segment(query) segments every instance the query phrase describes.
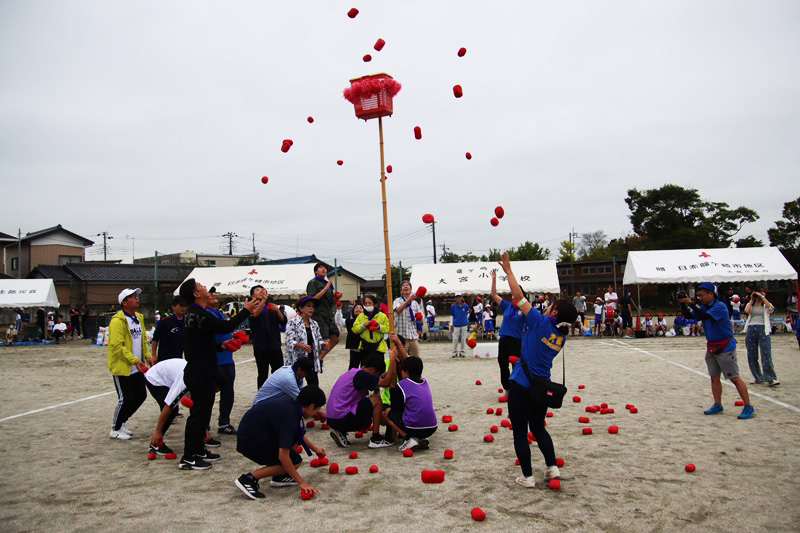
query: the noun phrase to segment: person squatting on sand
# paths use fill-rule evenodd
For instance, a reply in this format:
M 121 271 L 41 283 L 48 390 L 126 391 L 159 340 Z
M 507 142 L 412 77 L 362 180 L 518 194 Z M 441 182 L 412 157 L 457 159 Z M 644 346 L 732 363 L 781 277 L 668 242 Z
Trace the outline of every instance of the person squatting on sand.
M 262 467 L 244 474 L 234 481 L 235 486 L 251 499 L 257 499 L 266 497 L 259 490 L 259 480 L 272 475 L 271 487 L 299 486 L 304 492 L 310 491 L 312 497 L 319 490 L 311 486 L 302 478 L 297 470 L 303 459 L 293 447 L 301 445 L 309 456 L 314 453 L 321 459 L 326 457 L 325 449 L 314 446 L 306 434 L 304 419 L 316 417 L 326 400 L 324 392 L 318 386 L 308 385 L 301 390 L 295 400 L 285 395 L 277 396 L 256 403 L 246 412 L 240 422 L 237 440 L 237 451 Z
M 215 334 L 231 333 L 261 304 L 261 300 L 253 299 L 244 303 L 242 311 L 228 321 L 216 317 L 206 309 L 209 301 L 209 293 L 205 286 L 196 282 L 194 278 L 188 278 L 179 289 L 179 293 L 189 304 L 185 318 L 185 326 L 184 333 L 186 365 L 184 372 L 184 381 L 194 402 L 186 421 L 184 452 L 179 465 L 181 470 L 204 470 L 212 467 L 208 460 L 218 460 L 221 456 L 210 452 L 205 448 L 204 441 L 205 434 L 210 422 L 217 383 L 217 355 L 220 347 L 215 340 Z
M 723 407 L 721 403 L 722 393 L 722 385 L 720 375 L 724 373 L 725 377 L 735 386 L 744 403 L 744 408 L 738 418 L 747 419 L 755 415 L 755 409 L 751 406 L 746 384 L 739 376 L 736 354 L 736 342 L 726 306 L 718 298 L 714 284 L 709 282 L 703 282 L 697 287 L 696 294 L 699 305 L 693 303 L 691 298 L 686 295 L 678 299 L 682 306 L 682 312 L 684 316 L 703 321 L 703 327 L 707 341 L 707 351 L 705 357 L 711 381 L 711 386 L 714 404 L 704 412 L 708 415 L 723 413 Z
M 528 374 L 549 380 L 553 360 L 562 349 L 571 325 L 577 320 L 578 314 L 574 305 L 566 300 L 556 300 L 542 314 L 535 310 L 525 297 L 512 271 L 507 251 L 500 264 L 506 276 L 514 298 L 525 317 L 526 330 L 522 338 L 520 359 L 515 365 L 510 377 L 510 385 L 508 397 L 509 416 L 512 426 L 515 451 L 521 467 L 523 476 L 516 478 L 516 483 L 527 488 L 532 488 L 536 485 L 532 472 L 530 449 L 527 436 L 527 431 L 529 427 L 545 460 L 546 468 L 545 481 L 560 477 L 552 438 L 544 426 L 547 409 L 547 405 L 531 400 L 530 389 L 534 384 L 528 379 Z

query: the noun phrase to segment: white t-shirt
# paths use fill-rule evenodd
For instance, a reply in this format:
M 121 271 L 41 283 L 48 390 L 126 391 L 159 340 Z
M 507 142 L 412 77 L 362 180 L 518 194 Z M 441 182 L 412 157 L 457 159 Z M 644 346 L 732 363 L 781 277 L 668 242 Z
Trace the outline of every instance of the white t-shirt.
M 132 348 L 132 353 L 137 359 L 142 360 L 142 348 L 141 344 L 142 330 L 141 323 L 137 323 L 130 317 L 126 316 L 133 343 Z M 131 365 L 130 373 L 133 374 L 139 371 L 138 370 L 135 365 Z
M 492 316 L 490 311 L 487 307 L 487 309 L 483 314 L 483 318 L 484 322 L 493 320 L 492 319 Z
M 53 331 L 57 331 L 66 332 L 68 326 L 64 323 L 56 323 L 53 327 Z
M 740 311 L 741 309 L 741 300 L 740 300 L 738 295 L 734 294 L 732 297 L 731 302 L 732 310 L 736 311 Z M 735 298 L 739 301 L 733 301 L 734 297 Z
M 153 386 L 167 387 L 170 389 L 164 401 L 167 405 L 171 405 L 183 392 L 186 388 L 183 380 L 184 370 L 187 363 L 184 359 L 173 358 L 158 363 L 149 369 L 145 377 Z
M 654 326 L 653 325 L 652 319 L 648 318 L 646 318 L 643 320 L 643 324 L 645 328 L 650 327 Z
M 602 304 L 596 303 L 595 303 L 594 307 L 595 315 L 600 315 L 602 314 L 604 310 L 604 306 Z
M 436 312 L 435 308 L 432 304 L 428 304 L 426 307 L 426 311 L 428 316 L 430 317 L 434 317 L 436 316 Z
M 604 296 L 604 301 L 612 306 L 615 311 L 617 308 L 617 301 L 611 302 L 608 301 L 612 299 L 617 300 L 618 300 L 618 296 L 616 292 L 607 292 Z
M 666 327 L 667 325 L 667 321 L 664 317 L 658 319 L 658 326 L 661 326 Z
M 480 303 L 478 303 L 472 307 L 476 316 L 476 317 L 481 315 L 479 314 L 482 313 L 483 309 L 483 305 Z

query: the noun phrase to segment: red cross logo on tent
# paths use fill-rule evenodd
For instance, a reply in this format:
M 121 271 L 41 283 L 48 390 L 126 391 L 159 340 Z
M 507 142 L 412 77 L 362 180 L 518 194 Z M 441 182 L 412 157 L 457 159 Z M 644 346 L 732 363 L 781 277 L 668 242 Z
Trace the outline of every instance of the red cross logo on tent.
M 254 269 L 247 274 L 249 275 L 253 275 L 257 274 L 257 271 Z
M 711 256 L 707 254 L 704 252 L 703 252 L 698 256 L 701 257 L 706 258 L 711 257 Z

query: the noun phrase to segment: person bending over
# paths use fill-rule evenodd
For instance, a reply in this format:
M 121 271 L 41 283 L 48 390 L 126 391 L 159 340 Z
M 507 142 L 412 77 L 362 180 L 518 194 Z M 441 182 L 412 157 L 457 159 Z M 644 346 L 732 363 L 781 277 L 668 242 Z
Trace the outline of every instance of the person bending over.
M 428 439 L 437 429 L 438 425 L 430 388 L 428 383 L 422 376 L 423 362 L 419 357 L 411 356 L 404 359 L 401 374 L 401 378 L 396 387 L 391 387 L 391 407 L 385 410 L 383 414 L 384 423 L 392 427 L 403 440 L 398 450 L 412 449 L 418 445 L 422 448 L 428 448 Z

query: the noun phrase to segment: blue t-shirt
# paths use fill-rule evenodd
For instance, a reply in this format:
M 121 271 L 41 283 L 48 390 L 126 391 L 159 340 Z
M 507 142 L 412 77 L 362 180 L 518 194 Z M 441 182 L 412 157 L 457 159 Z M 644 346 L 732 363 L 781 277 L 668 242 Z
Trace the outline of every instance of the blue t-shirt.
M 499 309 L 503 314 L 503 318 L 499 332 L 500 337 L 511 337 L 521 339 L 523 336 L 525 316 L 520 309 L 516 307 L 510 302 L 504 300 L 499 304 Z
M 716 299 L 709 305 L 705 305 L 701 304 L 697 306 L 700 310 L 706 312 L 712 318 L 703 320 L 703 327 L 707 341 L 721 341 L 730 340 L 721 352 L 728 352 L 736 349 L 736 342 L 727 308 L 720 300 Z M 690 307 L 690 312 L 694 312 Z
M 226 351 L 217 352 L 217 365 L 234 364 L 232 352 Z M 224 334 L 214 334 L 215 343 L 220 344 L 232 339 L 233 337 L 232 333 L 228 333 Z M 207 309 L 210 313 L 223 320 L 227 320 L 226 319 L 223 313 L 217 310 Z
M 450 310 L 450 314 L 452 318 L 452 322 L 451 325 L 455 327 L 467 326 L 470 308 L 466 303 L 462 302 L 461 306 L 457 304 L 452 304 Z
M 684 317 L 680 316 L 674 319 L 674 326 L 677 328 L 681 328 L 685 326 L 686 324 L 686 320 Z
M 254 397 L 253 404 L 254 405 L 262 401 L 283 396 L 296 400 L 303 385 L 303 380 L 298 377 L 292 365 L 288 365 L 280 368 L 272 373 L 259 389 Z
M 524 324 L 527 329 L 522 339 L 522 358 L 526 363 L 531 374 L 549 379 L 552 362 L 563 346 L 565 338 L 552 324 L 548 318 L 544 316 L 532 307 L 525 319 Z M 527 388 L 530 384 L 519 360 L 514 366 L 510 379 Z

